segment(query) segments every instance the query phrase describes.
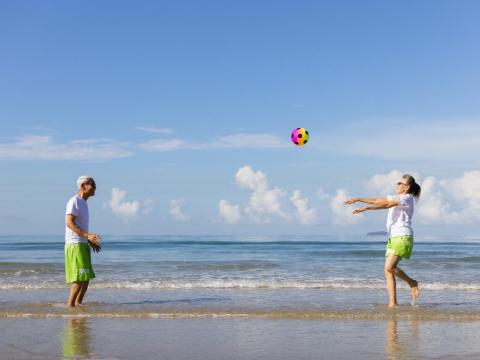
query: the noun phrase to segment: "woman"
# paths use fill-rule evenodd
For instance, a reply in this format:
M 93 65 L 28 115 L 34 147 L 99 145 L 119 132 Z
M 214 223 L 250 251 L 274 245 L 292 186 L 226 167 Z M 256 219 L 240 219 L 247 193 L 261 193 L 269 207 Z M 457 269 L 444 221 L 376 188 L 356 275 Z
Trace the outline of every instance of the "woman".
M 385 198 L 362 199 L 358 198 L 351 199 L 344 202 L 345 205 L 354 203 L 358 201 L 369 204 L 373 204 L 375 206 L 369 206 L 353 211 L 353 214 L 357 214 L 367 210 L 389 209 L 387 220 L 388 238 L 389 236 L 386 252 L 385 272 L 387 281 L 387 286 L 389 294 L 389 307 L 393 307 L 398 306 L 396 295 L 396 285 L 395 276 L 407 282 L 411 289 L 414 301 L 419 296 L 418 282 L 410 277 L 397 266 L 400 260 L 403 258 L 409 259 L 413 248 L 413 231 L 411 227 L 411 221 L 414 211 L 414 199 L 418 201 L 421 191 L 420 187 L 412 176 L 405 174 L 397 184 L 396 191 L 396 195 L 389 195 Z

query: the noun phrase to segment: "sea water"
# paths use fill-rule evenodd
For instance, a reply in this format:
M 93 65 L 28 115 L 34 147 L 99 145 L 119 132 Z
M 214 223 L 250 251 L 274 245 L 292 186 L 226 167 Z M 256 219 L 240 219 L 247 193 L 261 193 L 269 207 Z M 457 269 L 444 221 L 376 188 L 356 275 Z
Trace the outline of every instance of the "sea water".
M 447 319 L 480 320 L 480 237 L 416 237 L 411 260 L 401 260 L 399 267 L 419 282 L 420 296 L 411 307 L 411 293 L 406 283 L 397 278 L 399 309 L 393 313 L 385 306 L 388 302 L 384 271 L 386 238 L 379 236 L 103 236 L 101 253 L 92 253 L 92 261 L 96 276 L 90 283 L 83 307 L 74 310 L 65 308 L 70 286 L 65 283 L 64 264 L 64 238 L 60 236 L 2 236 L 0 240 L 0 317 L 57 317 L 75 315 L 90 317 L 253 317 L 297 319 L 386 319 Z

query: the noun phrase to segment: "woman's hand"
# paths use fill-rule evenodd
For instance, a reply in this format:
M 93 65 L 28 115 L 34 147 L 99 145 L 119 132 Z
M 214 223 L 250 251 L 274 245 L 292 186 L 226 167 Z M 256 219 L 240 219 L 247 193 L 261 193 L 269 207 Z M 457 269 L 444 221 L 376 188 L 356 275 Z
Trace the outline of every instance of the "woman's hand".
M 358 214 L 367 210 L 367 207 L 362 207 L 364 208 L 358 209 L 353 211 L 352 214 Z
M 359 201 L 359 198 L 354 198 L 350 199 L 346 201 L 342 204 L 345 204 L 343 205 L 352 204 L 356 202 Z

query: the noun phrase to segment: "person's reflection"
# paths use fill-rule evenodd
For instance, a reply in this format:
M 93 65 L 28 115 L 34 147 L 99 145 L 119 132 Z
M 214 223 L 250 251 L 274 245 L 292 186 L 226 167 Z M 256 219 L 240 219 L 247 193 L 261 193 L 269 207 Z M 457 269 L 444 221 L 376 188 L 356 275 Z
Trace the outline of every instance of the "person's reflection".
M 63 355 L 66 357 L 74 355 L 81 356 L 89 356 L 91 349 L 91 328 L 87 326 L 87 319 L 83 318 L 70 318 L 68 324 L 63 326 L 63 330 L 62 332 L 61 339 L 63 351 Z
M 387 340 L 386 351 L 388 355 L 388 359 L 394 360 L 401 359 L 415 359 L 416 346 L 418 337 L 419 325 L 418 320 L 413 320 L 411 324 L 411 328 L 402 326 L 402 330 L 399 335 L 397 320 L 392 320 L 387 322 Z M 407 325 L 407 322 L 402 322 L 401 325 Z

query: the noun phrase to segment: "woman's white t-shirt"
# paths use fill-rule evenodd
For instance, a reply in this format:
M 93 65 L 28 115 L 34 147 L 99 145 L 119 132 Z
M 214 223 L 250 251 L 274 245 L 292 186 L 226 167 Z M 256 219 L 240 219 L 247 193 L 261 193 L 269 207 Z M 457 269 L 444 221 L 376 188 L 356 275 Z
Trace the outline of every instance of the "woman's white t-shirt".
M 67 204 L 66 211 L 66 215 L 72 214 L 76 217 L 74 222 L 79 228 L 88 233 L 89 223 L 89 214 L 87 202 L 84 199 L 77 195 L 73 196 Z M 66 226 L 65 243 L 88 243 L 88 240 L 84 237 L 81 236 L 70 229 Z
M 399 205 L 389 209 L 387 220 L 387 226 L 388 234 L 389 238 L 400 236 L 409 235 L 413 235 L 413 231 L 411 227 L 411 221 L 413 216 L 414 210 L 414 198 L 410 193 L 405 195 L 388 195 L 387 197 L 388 201 L 398 199 Z

